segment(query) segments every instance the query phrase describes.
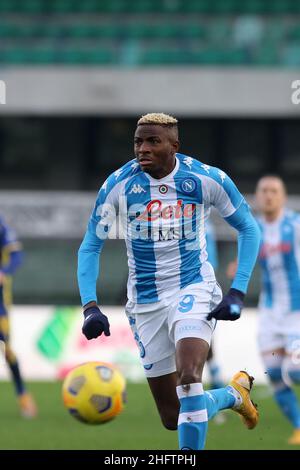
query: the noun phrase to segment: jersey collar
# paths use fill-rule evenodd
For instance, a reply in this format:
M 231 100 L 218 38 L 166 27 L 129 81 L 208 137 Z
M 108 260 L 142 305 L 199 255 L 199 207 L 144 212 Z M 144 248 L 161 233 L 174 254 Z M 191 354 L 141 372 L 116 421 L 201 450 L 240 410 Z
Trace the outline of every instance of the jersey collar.
M 176 161 L 175 166 L 171 173 L 170 173 L 162 178 L 158 179 L 154 178 L 149 174 L 146 172 L 144 173 L 151 182 L 155 182 L 162 183 L 167 181 L 174 176 L 177 172 L 179 168 L 180 162 L 179 164 L 179 160 L 177 156 L 175 156 Z

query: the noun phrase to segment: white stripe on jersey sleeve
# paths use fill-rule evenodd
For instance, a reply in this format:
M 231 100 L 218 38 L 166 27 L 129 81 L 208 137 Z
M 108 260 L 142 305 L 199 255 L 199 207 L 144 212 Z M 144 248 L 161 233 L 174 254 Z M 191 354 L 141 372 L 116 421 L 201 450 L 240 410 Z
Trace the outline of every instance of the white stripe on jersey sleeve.
M 206 207 L 210 207 L 212 205 L 216 208 L 222 217 L 224 218 L 228 217 L 234 213 L 238 208 L 233 205 L 229 196 L 221 184 L 220 184 L 212 178 L 208 176 L 195 173 L 192 173 L 196 176 L 201 180 L 202 186 L 203 202 Z

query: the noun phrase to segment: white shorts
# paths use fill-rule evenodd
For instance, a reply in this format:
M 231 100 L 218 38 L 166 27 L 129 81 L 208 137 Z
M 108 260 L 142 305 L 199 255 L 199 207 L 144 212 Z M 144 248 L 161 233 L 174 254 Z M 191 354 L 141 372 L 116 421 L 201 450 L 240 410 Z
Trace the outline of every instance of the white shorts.
M 171 373 L 176 370 L 175 359 L 175 348 L 177 341 L 184 338 L 193 337 L 203 339 L 210 345 L 212 334 L 216 325 L 216 319 L 208 321 L 205 317 L 222 301 L 222 292 L 220 286 L 215 282 L 202 282 L 187 286 L 170 299 L 148 305 L 147 312 L 142 313 L 145 307 L 128 301 L 125 310 L 135 339 L 140 351 L 141 361 L 147 377 L 157 377 Z
M 259 349 L 262 353 L 271 351 L 282 348 L 288 353 L 293 352 L 296 344 L 299 345 L 300 337 L 300 312 L 283 312 L 282 310 L 274 309 L 261 309 L 260 311 L 258 325 L 258 345 Z

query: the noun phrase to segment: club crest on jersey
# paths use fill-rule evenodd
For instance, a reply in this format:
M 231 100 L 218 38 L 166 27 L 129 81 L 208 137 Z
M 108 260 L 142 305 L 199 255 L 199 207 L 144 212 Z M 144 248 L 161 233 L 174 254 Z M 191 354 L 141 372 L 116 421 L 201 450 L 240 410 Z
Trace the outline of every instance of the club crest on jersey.
M 186 178 L 188 179 L 183 180 L 181 184 L 181 188 L 184 193 L 192 193 L 196 188 L 196 184 L 195 180 L 191 178 Z
M 159 192 L 164 195 L 165 194 L 168 192 L 168 186 L 167 186 L 164 184 L 163 184 L 159 186 Z

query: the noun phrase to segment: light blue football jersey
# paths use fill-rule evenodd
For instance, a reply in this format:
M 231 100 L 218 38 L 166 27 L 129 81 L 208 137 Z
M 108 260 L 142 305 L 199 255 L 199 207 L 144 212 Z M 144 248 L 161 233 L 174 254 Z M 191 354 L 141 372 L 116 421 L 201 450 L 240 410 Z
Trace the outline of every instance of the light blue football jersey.
M 210 220 L 207 220 L 206 225 L 206 241 L 208 257 L 208 261 L 210 262 L 214 269 L 215 271 L 218 267 L 218 252 L 217 243 L 216 239 L 214 226 Z
M 262 240 L 259 255 L 259 259 L 262 270 L 262 290 L 259 304 L 260 308 L 276 308 L 284 312 L 300 311 L 300 215 L 290 210 L 285 210 L 280 218 L 272 222 L 268 222 L 261 218 L 257 219 L 262 232 Z
M 92 268 L 87 268 L 90 259 L 94 258 L 96 250 L 99 256 L 104 241 L 117 215 L 121 220 L 127 248 L 129 272 L 127 288 L 128 299 L 138 304 L 152 303 L 171 297 L 182 288 L 190 284 L 215 280 L 214 270 L 208 260 L 206 245 L 206 225 L 211 206 L 216 207 L 222 218 L 230 218 L 245 201 L 233 182 L 222 170 L 202 163 L 188 156 L 177 153 L 175 169 L 164 178 L 156 179 L 141 170 L 137 160 L 133 159 L 109 176 L 100 190 L 83 242 L 79 251 L 79 268 L 78 277 L 83 305 L 95 298 L 95 286 L 88 283 L 87 274 L 97 269 L 95 262 Z M 244 285 L 248 282 L 250 274 L 246 273 Z M 92 272 L 91 276 L 94 280 L 98 276 Z M 91 246 L 95 253 L 90 253 Z

